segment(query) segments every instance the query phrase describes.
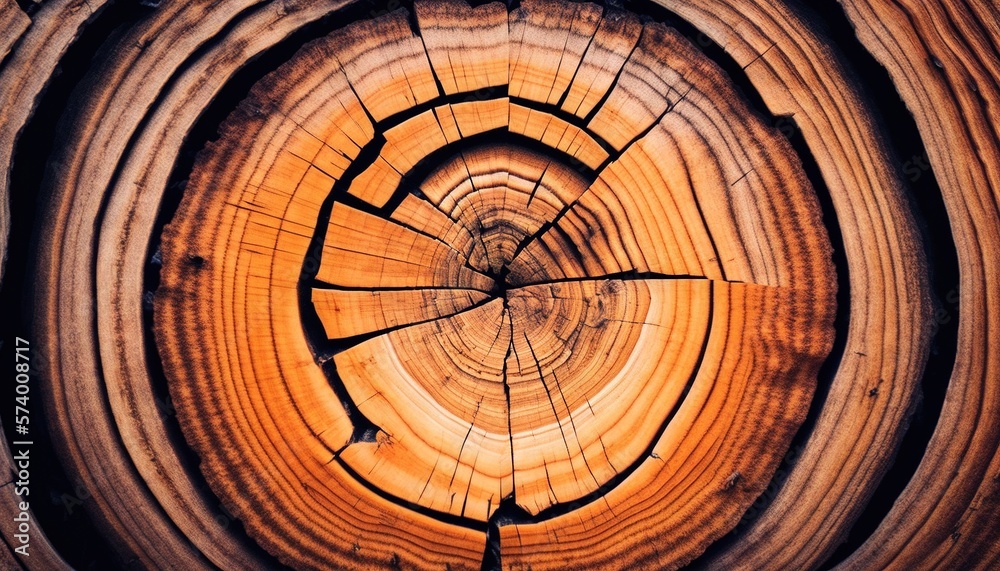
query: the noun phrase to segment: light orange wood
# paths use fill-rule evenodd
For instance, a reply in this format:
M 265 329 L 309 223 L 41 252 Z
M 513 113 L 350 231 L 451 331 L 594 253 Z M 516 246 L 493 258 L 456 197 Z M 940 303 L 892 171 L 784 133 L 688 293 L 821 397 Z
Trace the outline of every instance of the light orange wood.
M 560 108 L 581 118 L 586 118 L 613 85 L 618 75 L 639 39 L 642 29 L 639 18 L 633 14 L 605 8 L 605 13 L 595 33 L 592 41 L 585 52 Z
M 430 100 L 439 95 L 434 76 L 421 38 L 413 34 L 408 21 L 408 14 L 401 9 L 377 19 L 354 22 L 337 35 L 327 48 L 327 53 L 339 61 L 353 88 L 367 110 L 376 121 L 380 121 L 394 114 Z
M 509 17 L 510 41 L 509 92 L 511 96 L 543 103 L 556 104 L 567 88 L 597 28 L 602 10 L 596 5 L 588 3 L 578 3 L 561 0 L 527 0 L 511 12 Z
M 438 290 L 371 290 L 357 291 L 347 290 L 313 289 L 312 301 L 330 339 L 335 339 L 376 332 L 448 316 L 465 310 L 489 298 L 485 293 L 475 290 L 444 289 Z
M 507 12 L 502 3 L 495 2 L 472 8 L 462 0 L 415 1 L 414 8 L 422 39 L 434 71 L 446 94 L 472 92 L 491 87 L 502 87 L 508 83 L 508 35 Z
M 489 291 L 492 287 L 492 280 L 466 266 L 459 252 L 438 241 L 394 223 L 339 203 L 334 206 L 326 236 L 323 255 L 324 259 L 317 275 L 317 279 L 333 285 L 353 288 L 360 287 L 394 288 L 409 287 L 459 287 Z

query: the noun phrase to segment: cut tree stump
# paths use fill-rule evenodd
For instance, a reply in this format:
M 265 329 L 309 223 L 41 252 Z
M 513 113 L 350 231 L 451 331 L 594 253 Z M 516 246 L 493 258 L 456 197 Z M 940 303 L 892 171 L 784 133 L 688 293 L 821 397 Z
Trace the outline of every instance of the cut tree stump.
M 1000 365 L 997 249 L 1000 245 L 1000 137 L 989 109 L 1000 103 L 1000 11 L 989 3 L 846 1 L 811 8 L 782 0 L 598 3 L 557 0 L 475 3 L 429 0 L 373 6 L 343 0 L 201 1 L 146 6 L 53 0 L 38 5 L 0 0 L 0 156 L 9 167 L 0 181 L 3 312 L 33 346 L 32 425 L 46 423 L 33 454 L 58 460 L 62 473 L 39 477 L 32 492 L 35 554 L 18 553 L 10 523 L 21 499 L 6 485 L 3 566 L 46 569 L 91 566 L 205 569 L 635 569 L 992 568 L 1000 564 Z M 40 506 L 69 482 L 87 517 Z M 16 444 L 0 455 L 12 474 Z M 902 165 L 900 152 L 927 151 Z

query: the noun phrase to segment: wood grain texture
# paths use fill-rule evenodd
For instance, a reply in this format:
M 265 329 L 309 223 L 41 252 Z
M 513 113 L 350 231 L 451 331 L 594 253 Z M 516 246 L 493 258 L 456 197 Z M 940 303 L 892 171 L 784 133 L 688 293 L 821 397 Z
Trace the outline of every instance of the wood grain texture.
M 185 475 L 186 467 L 173 455 L 170 435 L 162 425 L 161 407 L 153 400 L 144 348 L 121 323 L 141 324 L 141 282 L 117 278 L 117 283 L 98 286 L 103 295 L 97 306 L 108 311 L 97 318 L 111 345 L 126 348 L 111 361 L 95 363 L 95 355 L 78 344 L 66 341 L 54 328 L 47 354 L 63 356 L 70 364 L 54 363 L 53 379 L 64 379 L 68 385 L 52 384 L 53 394 L 63 394 L 63 386 L 74 387 L 65 393 L 80 399 L 64 404 L 51 415 L 90 434 L 105 434 L 73 445 L 77 449 L 64 454 L 78 462 L 80 477 L 100 508 L 94 514 L 107 518 L 108 533 L 122 542 L 128 557 L 163 564 L 185 561 L 196 568 L 207 564 L 207 558 L 250 566 L 260 557 L 230 537 L 216 522 L 219 503 L 204 499 Z M 109 80 L 106 91 L 95 95 L 94 105 L 137 105 L 137 100 L 123 101 L 120 94 L 134 90 L 143 93 L 148 101 L 153 101 L 169 76 L 162 75 L 162 54 L 137 49 L 121 54 L 128 62 L 121 67 L 136 72 L 116 77 L 123 85 Z M 242 50 L 219 48 L 191 74 L 170 102 L 174 105 L 188 104 L 187 130 L 203 106 L 220 83 L 204 85 L 204 68 L 234 72 L 247 56 Z M 116 229 L 119 237 L 109 238 L 103 254 L 117 257 L 117 264 L 144 264 L 149 237 L 129 232 L 134 215 L 145 216 L 150 227 L 153 221 L 147 205 L 124 199 L 120 210 L 112 208 L 108 216 L 125 218 Z M 74 176 L 86 176 L 92 183 L 61 187 L 75 204 L 99 208 L 103 193 L 94 191 L 87 200 L 77 192 L 106 185 L 112 170 L 81 166 L 89 159 L 84 154 L 65 164 L 76 173 L 65 172 L 61 184 L 74 180 Z M 156 36 L 166 43 L 171 40 L 155 31 L 176 22 L 176 13 L 165 12 L 147 28 L 138 30 L 123 45 L 141 45 L 142 37 Z M 89 297 L 90 287 L 65 293 L 79 301 L 72 301 L 78 311 L 75 317 L 59 316 L 65 324 L 77 319 L 93 328 L 95 316 L 79 309 L 95 302 L 78 300 Z M 76 264 L 92 265 L 97 252 L 69 252 L 51 267 L 57 273 L 70 270 Z M 203 33 L 210 37 L 227 23 L 225 15 L 206 18 L 204 13 L 186 11 L 187 22 L 203 21 Z M 245 38 L 258 35 L 275 13 L 266 11 L 235 31 Z M 102 122 L 90 136 L 110 141 L 119 136 L 112 130 L 128 128 L 127 122 Z M 257 51 L 287 35 L 297 22 L 290 19 L 256 44 Z M 135 152 L 156 152 L 161 134 L 152 129 Z M 51 236 L 67 232 L 91 232 L 95 229 L 66 223 L 66 228 L 53 229 Z M 161 110 L 159 122 L 179 121 L 183 133 L 184 115 Z M 191 28 L 173 30 L 190 41 L 190 49 L 198 48 Z M 99 389 L 87 383 L 99 383 L 103 376 L 111 403 L 104 402 Z M 139 172 L 135 176 L 168 176 L 170 164 L 159 164 L 160 173 Z M 125 318 L 107 316 L 127 304 L 132 314 Z M 104 113 L 121 114 L 121 109 L 93 110 L 92 118 Z M 155 166 L 156 161 L 133 161 L 131 173 L 140 165 Z M 92 474 L 92 470 L 105 468 L 119 471 L 115 474 Z M 144 69 L 161 80 L 152 82 L 138 72 Z M 330 8 L 319 7 L 311 13 L 315 19 Z M 141 114 L 131 114 L 132 127 L 141 120 Z M 84 153 L 90 141 L 83 140 L 77 152 Z M 55 283 L 58 278 L 40 277 L 41 283 Z M 121 140 L 118 147 L 124 153 L 127 140 Z M 174 66 L 185 59 L 178 51 Z M 121 520 L 122 516 L 142 519 L 131 522 Z M 134 193 L 143 187 L 136 185 L 127 191 Z M 125 287 L 139 290 L 128 296 Z M 166 142 L 175 154 L 177 146 Z M 67 369 L 65 379 L 58 371 Z M 147 453 L 157 449 L 155 458 Z M 73 262 L 66 258 L 80 256 Z M 122 250 L 127 243 L 131 251 Z M 187 534 L 176 530 L 187 528 Z
M 889 164 L 874 121 L 859 121 L 858 114 L 863 107 L 836 58 L 832 58 L 819 37 L 809 33 L 793 11 L 776 3 L 763 2 L 737 9 L 722 2 L 666 4 L 726 48 L 754 83 L 772 112 L 794 117 L 820 168 L 842 227 L 852 228 L 844 234 L 844 249 L 850 268 L 851 316 L 844 351 L 824 407 L 799 460 L 767 511 L 755 521 L 744 537 L 716 554 L 711 563 L 720 566 L 812 566 L 829 556 L 856 517 L 879 480 L 868 475 L 885 473 L 904 430 L 903 421 L 911 412 L 926 353 L 930 311 L 918 242 L 901 195 L 901 185 Z M 764 538 L 783 533 L 788 541 L 761 544 Z M 811 88 L 832 83 L 843 87 L 839 91 Z M 883 398 L 868 397 L 874 387 Z
M 5 46 L 0 62 L 4 63 L 0 71 L 0 112 L 4 128 L 0 133 L 0 161 L 4 166 L 3 175 L 0 179 L 0 262 L 0 279 L 7 259 L 7 242 L 10 229 L 10 177 L 15 145 L 21 131 L 33 112 L 36 99 L 54 73 L 59 58 L 63 55 L 95 9 L 99 11 L 105 2 L 99 1 L 92 4 L 77 0 L 48 3 L 38 15 L 38 24 L 30 26 L 30 20 L 13 1 L 5 2 L 2 9 L 4 24 L 0 46 Z M 9 53 L 16 44 L 18 50 Z
M 1000 565 L 1000 406 L 996 248 L 1000 245 L 1000 138 L 992 112 L 1000 97 L 1000 12 L 989 2 L 851 0 L 813 6 L 781 0 L 660 0 L 609 5 L 563 0 L 476 3 L 442 0 L 364 5 L 347 0 L 124 3 L 0 0 L 0 280 L 5 338 L 30 337 L 38 362 L 32 365 L 32 455 L 45 459 L 32 467 L 32 557 L 14 552 L 14 446 L 0 446 L 3 568 L 366 569 L 990 569 Z M 57 505 L 68 481 L 85 517 Z M 915 179 L 901 151 L 927 152 Z
M 667 105 L 644 117 L 613 157 L 601 144 L 608 134 L 585 135 L 595 165 L 610 161 L 593 181 L 571 169 L 584 127 L 531 110 L 526 101 L 556 102 L 568 86 L 570 73 L 546 54 L 570 44 L 578 29 L 597 30 L 597 6 L 539 3 L 512 12 L 512 29 L 530 40 L 511 51 L 511 94 L 526 104 L 497 99 L 503 114 L 470 130 L 456 112 L 457 140 L 436 100 L 411 117 L 355 86 L 359 79 L 377 76 L 383 60 L 365 54 L 385 46 L 362 41 L 354 26 L 311 45 L 256 87 L 197 164 L 180 209 L 164 235 L 162 281 L 157 294 L 157 338 L 180 418 L 214 488 L 231 502 L 258 541 L 295 564 L 331 559 L 348 568 L 397 558 L 406 565 L 432 568 L 447 536 L 450 564 L 476 567 L 485 549 L 484 527 L 506 509 L 519 509 L 541 521 L 500 530 L 500 552 L 515 564 L 543 568 L 560 564 L 532 546 L 540 540 L 586 564 L 594 556 L 576 546 L 576 516 L 545 516 L 572 504 L 594 511 L 593 535 L 648 518 L 645 510 L 618 517 L 608 489 L 632 497 L 664 464 L 656 446 L 678 446 L 680 456 L 695 455 L 700 438 L 671 437 L 664 424 L 699 435 L 697 416 L 684 416 L 681 396 L 703 393 L 702 382 L 731 387 L 710 413 L 749 426 L 733 449 L 758 457 L 757 471 L 741 464 L 738 455 L 717 454 L 714 470 L 696 472 L 694 488 L 717 487 L 720 472 L 745 474 L 742 494 L 708 507 L 698 496 L 679 495 L 676 514 L 699 507 L 708 518 L 731 520 L 760 492 L 776 462 L 805 412 L 819 364 L 832 343 L 833 271 L 816 201 L 786 142 L 749 110 L 710 61 L 669 28 L 649 23 L 647 45 L 668 36 L 692 62 L 685 62 L 690 105 L 667 118 Z M 323 243 L 312 300 L 347 294 L 379 300 L 374 317 L 353 317 L 325 302 L 314 310 L 330 333 L 333 321 L 357 324 L 358 338 L 330 347 L 302 331 L 296 263 L 308 250 L 311 235 Z M 310 97 L 313 76 L 349 86 L 373 117 L 376 137 L 360 151 L 323 135 L 342 123 L 354 103 Z M 720 155 L 707 178 L 657 164 L 654 156 L 698 151 L 698 139 L 738 138 L 742 144 Z M 657 556 L 626 542 L 613 550 L 593 541 L 589 549 L 649 566 L 688 559 L 719 534 L 717 528 Z M 407 524 L 347 537 L 338 525 L 345 509 L 386 512 Z M 312 163 L 324 147 L 361 162 L 371 144 L 378 154 L 346 181 Z M 317 57 L 333 46 L 374 67 L 366 73 L 316 73 Z M 544 154 L 508 142 L 456 147 L 468 136 L 499 131 L 524 136 L 551 149 Z M 644 54 L 629 75 L 630 84 L 668 75 L 664 63 Z M 808 331 L 792 340 L 728 333 L 730 320 L 742 331 L 790 331 L 792 321 Z M 418 163 L 454 148 L 413 190 L 405 183 Z M 718 97 L 742 127 L 719 133 L 710 110 Z M 608 98 L 594 117 L 627 113 L 627 94 Z M 676 531 L 662 519 L 634 540 L 645 543 Z M 560 31 L 554 44 L 533 40 L 539 22 Z M 351 506 L 335 503 L 360 483 L 370 490 Z M 740 189 L 744 203 L 712 188 L 719 178 Z M 756 288 L 735 284 L 736 314 L 722 266 L 739 282 L 757 281 Z M 298 515 L 296 494 L 327 498 Z M 751 347 L 772 347 L 773 357 L 739 360 Z M 703 212 L 714 212 L 713 232 L 729 257 L 721 261 Z M 447 309 L 448 292 L 467 291 L 463 309 Z M 425 317 L 428 295 L 447 304 L 441 315 Z M 775 391 L 749 402 L 736 387 Z M 329 123 L 305 128 L 291 117 L 324 117 Z M 369 24 L 378 30 L 404 17 L 394 13 Z M 742 324 L 745 310 L 772 325 Z M 479 117 L 497 107 L 485 102 L 469 110 Z M 222 342 L 191 352 L 204 335 Z M 780 416 L 758 407 L 784 401 Z M 419 107 L 423 102 L 402 92 L 398 99 Z M 266 100 L 277 112 L 255 116 Z M 662 501 L 653 496 L 645 509 L 658 511 Z M 310 358 L 310 344 L 331 357 Z
M 18 6 L 14 0 L 4 0 L 0 5 L 0 30 L 3 30 L 0 36 L 0 60 L 4 59 L 10 52 L 12 48 L 31 24 L 31 20 L 23 10 Z
M 997 169 L 1000 147 L 996 118 L 989 112 L 999 98 L 1000 62 L 996 57 L 998 9 L 989 3 L 973 2 L 960 7 L 946 2 L 915 3 L 845 2 L 846 13 L 858 27 L 858 37 L 889 71 L 927 143 L 927 153 L 939 181 L 955 237 L 960 269 L 961 310 L 956 361 L 939 422 L 916 473 L 876 532 L 844 563 L 846 568 L 935 566 L 986 569 L 1000 565 L 1000 543 L 996 539 L 1000 509 L 1000 394 L 997 390 L 1000 366 L 996 335 L 982 333 L 996 330 L 999 288 L 996 256 L 991 254 L 1000 242 L 1000 173 Z

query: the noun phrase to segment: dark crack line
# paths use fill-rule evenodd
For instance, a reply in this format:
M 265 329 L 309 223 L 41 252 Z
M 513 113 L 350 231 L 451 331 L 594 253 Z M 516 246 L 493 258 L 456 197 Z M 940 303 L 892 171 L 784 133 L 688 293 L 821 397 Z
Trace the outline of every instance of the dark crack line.
M 480 532 L 486 532 L 489 523 L 462 516 L 458 516 L 439 510 L 428 508 L 416 503 L 398 497 L 373 484 L 355 470 L 345 461 L 340 456 L 335 459 L 339 466 L 367 490 L 378 497 L 397 505 L 402 506 L 435 520 Z
M 574 465 L 572 455 L 564 427 L 559 420 L 559 414 L 554 400 L 553 399 L 551 390 L 545 380 L 545 376 L 540 363 L 537 358 L 525 333 L 525 339 L 532 354 L 542 385 L 545 390 L 553 412 L 554 417 L 559 428 L 564 442 L 564 446 L 572 470 L 575 474 L 576 468 Z
M 606 91 L 583 119 L 584 125 L 589 125 L 595 117 L 605 105 L 612 94 L 616 89 L 625 70 L 632 60 L 632 57 L 642 42 L 642 36 L 646 33 L 644 28 L 630 50 L 628 55 L 617 72 L 613 81 Z
M 599 25 L 590 36 L 588 40 L 587 45 L 582 52 L 580 59 L 564 91 L 557 101 L 553 106 L 561 110 L 569 93 L 575 82 L 587 54 L 590 50 L 598 31 L 601 29 Z M 601 23 L 607 15 L 607 6 L 601 6 L 602 13 L 600 19 Z
M 524 283 L 508 289 L 514 291 L 530 287 L 534 287 L 564 283 L 576 283 L 606 281 L 655 281 L 672 280 L 676 281 L 683 280 L 710 280 L 704 276 L 680 274 L 665 274 L 654 272 L 639 272 L 634 269 L 605 275 L 550 279 L 542 281 Z M 726 282 L 730 283 L 741 283 L 739 282 Z
M 695 87 L 689 83 L 686 91 L 682 93 L 672 86 L 668 87 L 668 95 L 671 90 L 678 94 L 679 98 L 675 101 L 671 103 L 669 101 L 665 110 L 657 116 L 651 124 L 643 129 L 627 143 L 625 144 L 620 152 L 611 153 L 608 159 L 596 169 L 599 173 L 626 154 L 631 148 L 644 139 L 658 126 L 669 113 L 673 112 L 678 105 L 683 102 Z M 685 81 L 683 75 L 680 80 Z
M 319 363 L 325 363 L 338 354 L 351 349 L 367 341 L 401 330 L 428 324 L 458 316 L 483 307 L 497 298 L 488 297 L 468 307 L 454 313 L 429 318 L 422 320 L 380 329 L 375 331 L 338 339 L 328 339 L 321 343 L 317 343 L 315 350 Z
M 431 290 L 441 291 L 448 290 L 489 293 L 479 289 L 471 287 L 426 285 L 428 286 L 392 286 L 368 287 L 344 286 L 323 281 L 317 278 L 311 279 L 310 289 L 352 292 L 393 292 L 408 291 Z
M 456 466 L 449 482 L 448 489 L 451 489 L 458 471 L 461 465 L 461 459 L 464 448 L 474 428 L 475 424 L 474 424 L 480 410 L 483 400 L 481 397 L 472 416 L 468 430 L 463 440 L 457 457 L 456 458 Z M 468 488 L 466 494 L 466 499 L 468 495 Z
M 471 474 L 466 487 L 465 495 L 460 513 L 461 517 L 465 517 L 465 513 L 467 506 L 473 478 L 472 478 Z M 472 472 L 475 473 L 475 467 L 478 462 L 478 458 L 482 450 L 482 446 L 477 446 L 475 450 L 476 450 L 472 463 Z M 489 509 L 487 509 L 487 513 L 489 513 Z M 456 471 L 457 473 L 457 466 Z
M 548 484 L 549 490 L 551 493 L 555 504 L 559 502 L 556 492 L 552 483 L 550 474 L 547 468 L 547 463 L 543 457 L 543 468 L 546 476 L 546 480 Z
M 578 197 L 563 207 L 551 221 L 542 224 L 537 231 L 525 237 L 518 245 L 511 257 L 511 264 L 515 261 L 528 245 L 542 236 L 550 229 L 557 226 L 558 222 L 573 208 L 578 204 L 580 200 L 589 190 L 589 188 Z
M 512 425 L 511 394 L 510 386 L 508 380 L 508 367 L 509 359 L 512 353 L 519 362 L 515 349 L 513 339 L 513 329 L 512 320 L 508 319 L 511 330 L 511 338 L 504 359 L 502 371 L 502 376 L 503 388 L 507 407 L 508 433 L 511 467 L 511 476 L 512 488 L 510 497 L 516 502 L 516 475 L 514 453 L 514 446 Z M 507 315 L 508 311 L 505 307 L 504 315 Z
M 535 184 L 530 194 L 526 205 L 526 209 L 530 209 L 531 205 L 540 186 L 552 163 L 551 159 L 546 165 L 538 179 Z
M 442 455 L 441 451 L 438 451 L 436 459 L 431 471 L 429 472 L 428 477 L 416 501 L 419 504 L 430 483 L 434 476 L 437 471 L 437 467 L 440 461 Z
M 619 471 L 612 461 L 608 454 L 606 446 L 601 435 L 598 433 L 598 440 L 602 447 L 602 451 L 609 465 L 616 474 L 620 472 Z M 589 398 L 587 400 L 588 406 L 593 414 L 593 410 Z
M 550 377 L 555 381 L 556 387 L 567 413 L 567 417 L 570 423 L 577 446 L 580 451 L 584 464 L 595 483 L 599 486 L 600 482 L 592 470 L 586 457 L 585 452 L 580 441 L 578 432 L 576 428 L 571 409 L 566 399 L 564 391 L 562 391 L 558 377 L 553 370 Z M 522 333 L 534 360 L 541 376 L 541 365 L 537 357 L 529 338 L 526 333 Z

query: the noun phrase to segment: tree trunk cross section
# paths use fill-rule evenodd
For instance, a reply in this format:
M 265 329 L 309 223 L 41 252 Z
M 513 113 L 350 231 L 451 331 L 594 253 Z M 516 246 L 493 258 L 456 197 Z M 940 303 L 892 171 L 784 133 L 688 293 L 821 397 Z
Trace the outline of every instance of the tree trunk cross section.
M 674 28 L 589 4 L 535 0 L 508 11 L 496 3 L 473 8 L 454 0 L 426 0 L 415 3 L 415 27 L 403 10 L 355 23 L 313 42 L 256 85 L 196 163 L 179 211 L 164 233 L 162 282 L 156 294 L 155 334 L 186 438 L 201 456 L 206 478 L 261 544 L 292 565 L 356 567 L 393 562 L 419 568 L 480 568 L 490 525 L 498 525 L 503 564 L 559 569 L 564 557 L 601 558 L 654 567 L 691 558 L 729 529 L 766 485 L 809 407 L 819 367 L 832 347 L 836 278 L 817 198 L 791 145 L 749 107 L 724 73 Z

